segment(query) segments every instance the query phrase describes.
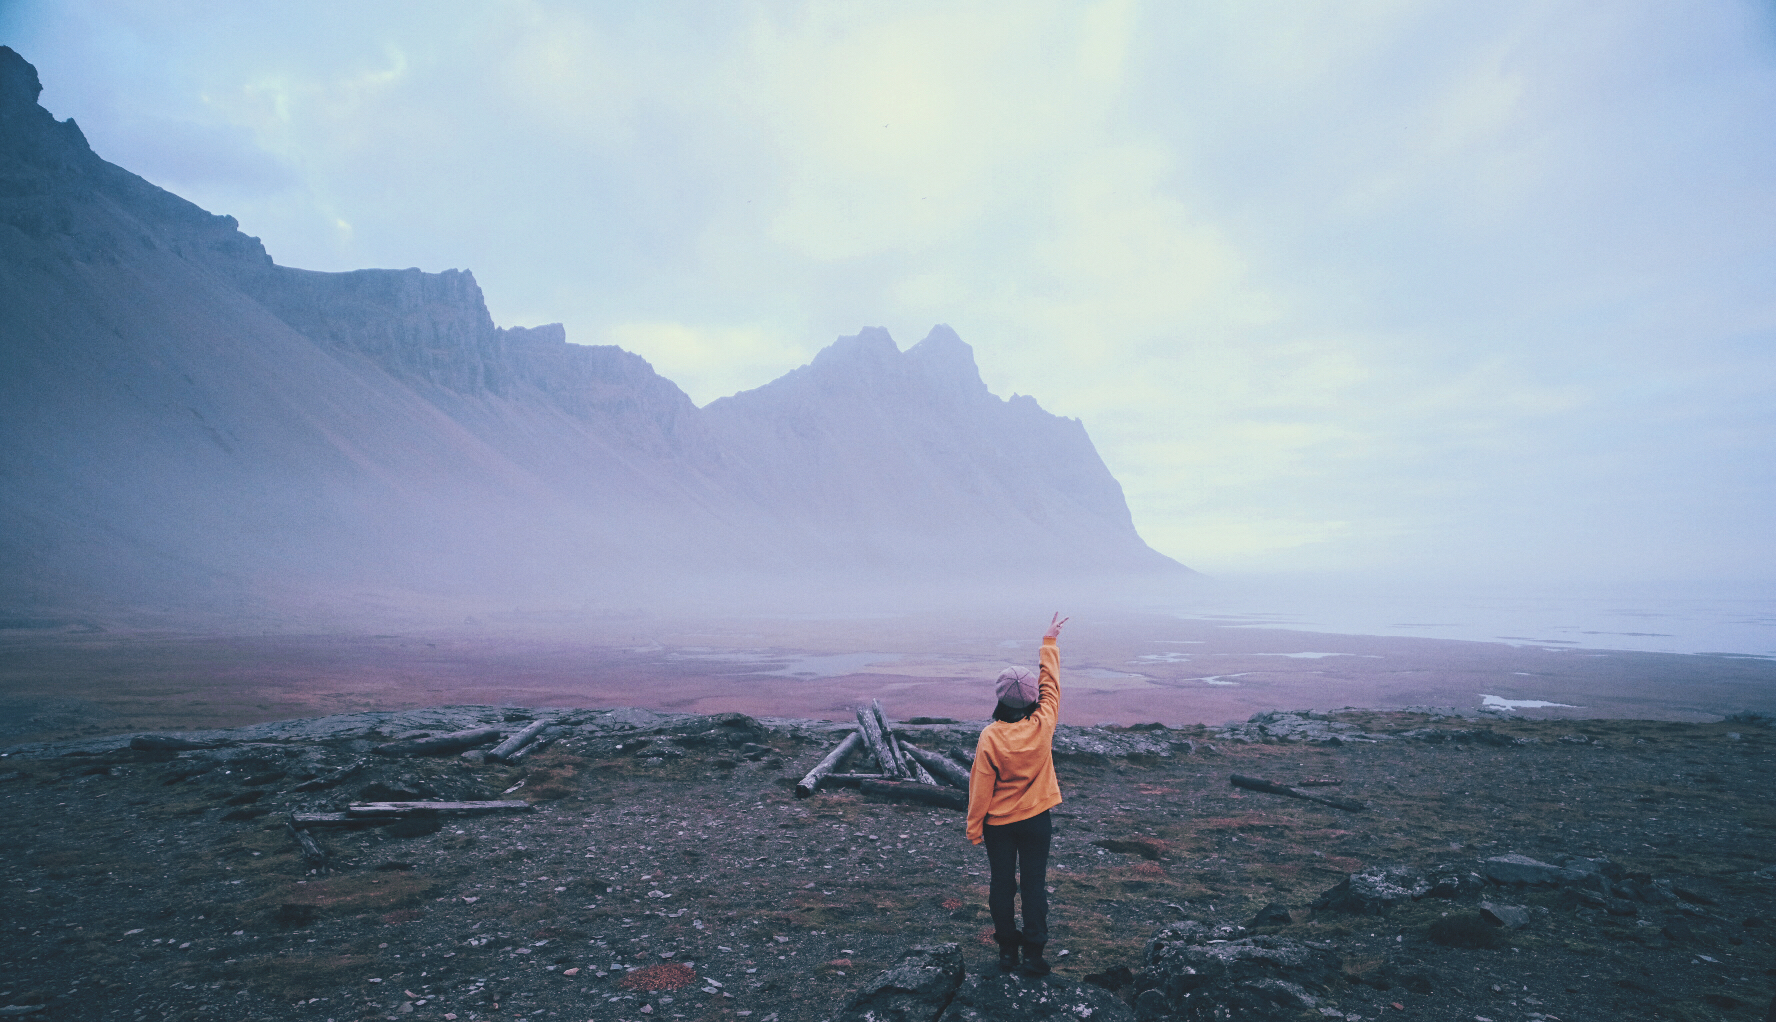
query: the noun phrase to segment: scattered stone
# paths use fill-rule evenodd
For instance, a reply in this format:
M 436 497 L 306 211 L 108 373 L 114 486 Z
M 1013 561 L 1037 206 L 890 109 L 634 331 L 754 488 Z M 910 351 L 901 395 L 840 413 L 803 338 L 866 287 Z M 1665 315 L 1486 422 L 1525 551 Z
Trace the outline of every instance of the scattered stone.
M 1432 886 L 1423 873 L 1412 867 L 1400 864 L 1376 866 L 1350 875 L 1345 880 L 1323 894 L 1311 904 L 1314 909 L 1346 912 L 1362 915 L 1384 915 L 1398 905 L 1422 898 L 1431 892 Z
M 1479 907 L 1481 917 L 1493 925 L 1512 930 L 1526 929 L 1530 924 L 1531 916 L 1525 907 L 1498 904 L 1482 901 Z
M 897 964 L 870 980 L 850 998 L 833 1022 L 934 1022 L 950 1005 L 964 979 L 963 957 L 958 943 L 916 947 Z
M 940 1022 L 1039 1022 L 1043 1020 L 1066 1020 L 1070 1022 L 1132 1022 L 1134 1015 L 1113 993 L 1098 986 L 1076 982 L 1051 973 L 1039 979 L 993 969 L 967 976 L 955 990 L 953 998 L 939 1017 Z

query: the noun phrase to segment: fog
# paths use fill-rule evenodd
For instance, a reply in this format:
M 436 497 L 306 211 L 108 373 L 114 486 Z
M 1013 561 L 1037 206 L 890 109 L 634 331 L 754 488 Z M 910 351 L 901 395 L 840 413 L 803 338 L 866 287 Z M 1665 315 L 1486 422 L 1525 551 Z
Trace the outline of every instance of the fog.
M 211 209 L 236 215 L 282 264 L 329 271 L 375 266 L 472 267 L 499 325 L 564 322 L 571 342 L 616 344 L 643 356 L 700 404 L 772 381 L 863 324 L 881 324 L 906 344 L 945 322 L 971 343 L 994 394 L 1035 394 L 1049 411 L 1083 420 L 1145 538 L 1164 554 L 1217 577 L 1342 572 L 1428 583 L 1544 585 L 1773 578 L 1772 257 L 1766 236 L 1776 184 L 1776 73 L 1768 6 L 1749 3 L 1286 5 L 730 5 L 715 13 L 555 4 L 299 5 L 265 9 L 20 1 L 0 11 L 0 34 L 43 68 L 50 110 L 77 118 L 103 155 Z

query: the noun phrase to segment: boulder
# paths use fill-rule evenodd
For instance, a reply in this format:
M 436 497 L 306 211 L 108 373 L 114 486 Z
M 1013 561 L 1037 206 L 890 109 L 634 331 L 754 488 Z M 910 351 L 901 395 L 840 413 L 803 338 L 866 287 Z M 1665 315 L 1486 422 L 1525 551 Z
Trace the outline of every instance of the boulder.
M 1287 907 L 1279 903 L 1272 903 L 1261 908 L 1247 924 L 1247 928 L 1255 928 L 1267 926 L 1281 926 L 1290 924 L 1293 920 Z
M 1482 871 L 1487 878 L 1501 884 L 1543 885 L 1561 883 L 1573 883 L 1585 880 L 1591 871 L 1565 868 L 1514 853 L 1489 858 L 1484 861 Z
M 1173 924 L 1150 941 L 1147 967 L 1138 979 L 1137 1013 L 1143 1018 L 1167 1016 L 1194 1022 L 1226 1017 L 1246 1020 L 1293 1019 L 1317 1004 L 1321 992 L 1341 975 L 1341 960 L 1337 954 L 1286 938 L 1263 936 L 1227 941 L 1201 942 L 1207 929 L 1199 923 L 1192 929 Z
M 1349 875 L 1345 881 L 1321 895 L 1313 904 L 1314 908 L 1365 915 L 1384 915 L 1397 905 L 1419 899 L 1432 891 L 1433 886 L 1423 873 L 1410 866 L 1395 864 L 1377 866 Z
M 1486 886 L 1484 878 L 1470 870 L 1455 864 L 1445 863 L 1434 866 L 1427 874 L 1427 879 L 1431 886 L 1427 895 L 1442 898 L 1455 898 L 1480 892 Z
M 1527 909 L 1520 906 L 1504 905 L 1483 901 L 1478 908 L 1483 919 L 1494 925 L 1513 930 L 1526 929 L 1530 923 L 1530 915 Z
M 1047 1020 L 1074 1022 L 1133 1022 L 1134 1012 L 1111 992 L 1095 985 L 1084 984 L 1052 974 L 1038 979 L 1001 971 L 994 967 L 983 973 L 967 976 L 956 989 L 953 999 L 941 1015 L 940 1022 L 1041 1022 Z
M 873 978 L 851 997 L 835 1018 L 835 1022 L 934 1022 L 950 1005 L 965 975 L 960 945 L 949 943 L 916 947 L 897 964 Z

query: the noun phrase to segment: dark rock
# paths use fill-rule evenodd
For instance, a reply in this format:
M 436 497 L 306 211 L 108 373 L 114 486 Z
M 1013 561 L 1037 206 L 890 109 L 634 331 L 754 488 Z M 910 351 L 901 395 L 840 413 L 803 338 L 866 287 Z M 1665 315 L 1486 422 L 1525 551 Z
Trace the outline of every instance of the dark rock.
M 1431 892 L 1432 885 L 1421 872 L 1409 866 L 1395 864 L 1372 867 L 1349 875 L 1346 880 L 1317 898 L 1311 907 L 1364 915 L 1383 915 L 1398 905 L 1419 899 Z
M 262 790 L 249 790 L 234 794 L 223 800 L 224 804 L 237 806 L 249 804 L 258 801 L 267 793 Z
M 1147 989 L 1135 998 L 1134 1006 L 1137 1017 L 1145 1022 L 1162 1018 L 1170 1014 L 1170 1008 L 1163 994 L 1158 989 Z
M 1250 928 L 1287 925 L 1293 921 L 1288 908 L 1278 903 L 1271 903 L 1260 909 L 1246 925 Z
M 951 1004 L 964 977 L 963 959 L 958 943 L 916 947 L 897 964 L 873 978 L 852 996 L 833 1022 L 934 1022 Z
M 1089 973 L 1083 977 L 1083 982 L 1095 985 L 1111 991 L 1116 991 L 1135 982 L 1132 970 L 1127 965 L 1118 965 L 1096 973 Z
M 1482 902 L 1479 907 L 1482 918 L 1494 925 L 1513 930 L 1524 929 L 1529 926 L 1531 919 L 1528 911 L 1525 907 Z
M 1095 985 L 1083 984 L 1052 974 L 1037 978 L 999 972 L 995 969 L 965 978 L 956 990 L 952 1001 L 940 1017 L 942 1022 L 1023 1022 L 1049 1019 L 1073 1022 L 1089 1019 L 1093 1022 L 1132 1022 L 1135 1014 L 1112 993 Z
M 1620 898 L 1611 898 L 1605 908 L 1610 915 L 1629 917 L 1638 916 L 1639 908 L 1634 902 Z
M 1157 993 L 1165 1011 L 1185 1020 L 1221 1018 L 1262 1019 L 1292 1019 L 1317 1003 L 1317 993 L 1341 976 L 1341 960 L 1337 955 L 1287 938 L 1262 936 L 1229 941 L 1209 938 L 1210 930 L 1198 921 L 1190 920 L 1164 927 L 1148 944 L 1146 964 L 1140 983 L 1148 988 L 1136 1002 L 1157 1005 L 1149 994 Z
M 1446 863 L 1434 866 L 1427 875 L 1427 879 L 1431 886 L 1426 896 L 1444 898 L 1454 898 L 1477 893 L 1486 887 L 1485 880 L 1478 874 L 1458 865 Z

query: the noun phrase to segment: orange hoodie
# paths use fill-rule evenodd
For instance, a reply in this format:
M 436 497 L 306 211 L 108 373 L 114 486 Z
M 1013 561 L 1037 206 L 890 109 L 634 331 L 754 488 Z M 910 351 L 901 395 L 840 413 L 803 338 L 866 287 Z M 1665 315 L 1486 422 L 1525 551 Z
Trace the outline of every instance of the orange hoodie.
M 984 825 L 1003 825 L 1031 818 L 1062 802 L 1052 758 L 1052 739 L 1058 719 L 1060 693 L 1058 644 L 1054 638 L 1045 638 L 1040 652 L 1039 703 L 1031 715 L 1015 723 L 996 721 L 982 729 L 970 778 L 967 835 L 973 844 L 982 844 Z

